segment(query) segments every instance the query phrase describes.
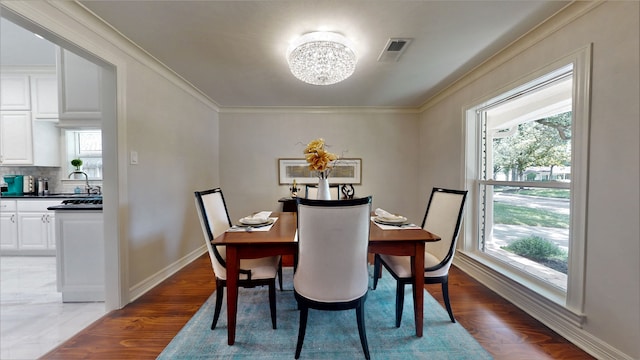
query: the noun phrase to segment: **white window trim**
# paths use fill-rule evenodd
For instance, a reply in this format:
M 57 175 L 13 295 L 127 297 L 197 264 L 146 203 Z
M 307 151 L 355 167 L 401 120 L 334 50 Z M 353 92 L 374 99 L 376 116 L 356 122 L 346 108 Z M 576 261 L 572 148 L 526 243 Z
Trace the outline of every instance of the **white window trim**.
M 585 257 L 586 245 L 586 215 L 588 180 L 588 156 L 591 58 L 592 46 L 589 44 L 506 86 L 464 108 L 463 113 L 466 138 L 465 144 L 464 159 L 466 187 L 469 191 L 469 203 L 466 209 L 464 229 L 459 243 L 460 261 L 463 267 L 472 267 L 482 276 L 491 281 L 497 286 L 506 286 L 511 295 L 511 301 L 519 302 L 530 309 L 546 309 L 547 314 L 541 316 L 549 319 L 558 316 L 577 326 L 581 326 L 584 318 Z M 505 276 L 507 270 L 478 250 L 479 235 L 478 196 L 479 187 L 480 155 L 477 149 L 481 129 L 476 120 L 476 109 L 488 104 L 490 100 L 568 64 L 573 64 L 573 93 L 572 114 L 574 121 L 572 132 L 572 158 L 571 205 L 570 256 L 568 262 L 568 279 L 566 297 L 538 283 L 512 274 Z

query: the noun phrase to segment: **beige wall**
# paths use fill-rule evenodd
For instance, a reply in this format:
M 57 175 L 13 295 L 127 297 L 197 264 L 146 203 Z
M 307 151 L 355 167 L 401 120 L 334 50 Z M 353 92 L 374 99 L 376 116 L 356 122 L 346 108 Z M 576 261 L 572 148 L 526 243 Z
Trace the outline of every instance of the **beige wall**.
M 586 320 L 582 331 L 609 344 L 634 359 L 640 358 L 640 290 L 639 191 L 640 113 L 638 105 L 640 97 L 639 32 L 639 2 L 629 2 L 607 2 L 573 21 L 492 70 L 482 74 L 489 67 L 496 66 L 495 62 L 490 62 L 461 81 L 462 88 L 449 92 L 438 101 L 431 103 L 422 115 L 420 136 L 422 152 L 432 153 L 437 149 L 446 149 L 441 157 L 420 157 L 420 186 L 430 186 L 435 183 L 462 181 L 464 177 L 463 158 L 464 141 L 462 109 L 475 101 L 575 50 L 592 43 L 593 47 L 591 122 L 589 159 L 586 255 L 586 278 L 584 312 Z M 516 47 L 535 38 L 535 33 L 519 42 Z
M 119 230 L 128 256 L 110 260 L 125 273 L 124 287 L 146 289 L 170 274 L 180 262 L 202 247 L 202 238 L 193 203 L 193 190 L 223 186 L 233 220 L 256 210 L 279 210 L 278 198 L 288 194 L 287 186 L 278 185 L 276 160 L 281 157 L 300 157 L 304 143 L 316 137 L 324 137 L 336 152 L 363 159 L 363 184 L 356 189 L 357 195 L 374 195 L 374 206 L 407 214 L 412 220 L 420 221 L 429 189 L 434 186 L 459 187 L 464 184 L 464 143 L 462 109 L 478 98 L 588 43 L 593 43 L 593 60 L 586 273 L 584 333 L 633 358 L 640 358 L 640 290 L 639 193 L 639 63 L 638 56 L 639 2 L 608 2 L 536 42 L 528 49 L 476 79 L 479 72 L 471 73 L 462 89 L 446 93 L 428 105 L 422 115 L 359 111 L 223 112 L 218 115 L 212 104 L 185 89 L 185 85 L 137 52 L 119 43 L 118 37 L 75 6 L 60 2 L 2 2 L 27 17 L 117 66 L 120 93 L 118 119 L 120 132 L 111 145 L 118 147 L 118 171 L 117 175 Z M 133 150 L 139 153 L 140 165 L 128 165 L 128 153 Z
M 262 112 L 220 113 L 220 149 L 221 182 L 232 220 L 259 210 L 282 210 L 277 200 L 289 193 L 287 185 L 278 186 L 277 158 L 303 158 L 303 149 L 309 141 L 319 137 L 324 138 L 331 151 L 343 156 L 362 159 L 362 184 L 355 186 L 357 196 L 373 195 L 373 207 L 381 207 L 390 211 L 406 214 L 412 221 L 421 222 L 426 206 L 427 193 L 417 194 L 419 154 L 415 151 L 418 143 L 418 114 L 394 114 L 375 112 L 326 111 L 321 113 L 314 111 L 304 111 L 276 112 L 266 110 Z

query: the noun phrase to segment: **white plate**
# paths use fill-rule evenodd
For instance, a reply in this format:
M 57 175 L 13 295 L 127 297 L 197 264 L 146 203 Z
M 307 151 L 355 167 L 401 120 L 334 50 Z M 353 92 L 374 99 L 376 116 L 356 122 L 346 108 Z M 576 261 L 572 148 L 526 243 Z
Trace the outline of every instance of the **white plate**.
M 397 218 L 386 218 L 377 216 L 374 220 L 375 220 L 381 223 L 400 224 L 405 223 L 407 220 L 407 218 L 402 216 Z
M 265 221 L 264 219 L 256 218 L 243 218 L 239 220 L 239 224 L 245 226 L 263 226 L 268 225 L 273 223 L 274 221 L 273 219 L 269 218 Z

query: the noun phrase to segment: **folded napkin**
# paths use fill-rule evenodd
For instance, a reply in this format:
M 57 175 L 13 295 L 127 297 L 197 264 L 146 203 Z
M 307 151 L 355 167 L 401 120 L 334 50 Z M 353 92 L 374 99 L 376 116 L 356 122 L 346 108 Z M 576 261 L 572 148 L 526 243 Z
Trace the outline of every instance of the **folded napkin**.
M 402 220 L 406 220 L 406 218 L 402 216 L 392 214 L 380 208 L 375 209 L 375 213 L 379 219 L 383 220 L 396 221 Z
M 271 216 L 271 211 L 261 211 L 249 216 L 245 217 L 241 219 L 240 220 L 241 223 L 250 225 L 255 224 L 261 224 L 267 222 L 269 219 L 270 214 Z

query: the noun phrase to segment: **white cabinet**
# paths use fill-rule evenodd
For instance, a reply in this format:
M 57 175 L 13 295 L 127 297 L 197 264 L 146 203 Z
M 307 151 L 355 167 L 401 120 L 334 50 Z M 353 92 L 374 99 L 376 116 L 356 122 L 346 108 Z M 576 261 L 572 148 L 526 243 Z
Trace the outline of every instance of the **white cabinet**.
M 57 122 L 59 117 L 58 110 L 58 99 L 57 76 L 55 72 L 50 73 L 34 74 L 30 76 L 32 112 L 34 120 L 42 120 L 47 119 L 51 121 Z
M 97 128 L 101 127 L 102 110 L 101 77 L 102 71 L 100 67 L 93 63 L 65 49 L 58 50 L 58 92 L 59 114 L 59 127 L 90 127 Z
M 0 165 L 33 165 L 33 148 L 32 125 L 31 113 L 28 111 L 0 111 Z
M 30 95 L 30 82 L 28 74 L 8 74 L 2 73 L 0 80 L 0 110 L 12 110 L 10 111 L 19 110 L 31 110 Z
M 48 207 L 60 204 L 60 200 L 39 200 L 31 199 L 29 200 L 4 200 L 1 202 L 3 210 L 0 213 L 2 217 L 2 253 L 9 255 L 55 255 L 55 212 L 47 210 Z
M 15 250 L 18 246 L 18 237 L 17 214 L 16 200 L 0 200 L 0 250 L 8 249 Z
M 60 143 L 60 130 L 57 126 L 58 116 L 57 76 L 55 67 L 48 68 L 3 70 L 1 78 L 2 94 L 2 109 L 0 113 L 0 165 L 10 165 L 60 166 L 61 162 Z
M 90 210 L 58 210 L 56 214 L 56 234 L 57 276 L 59 289 L 62 293 L 62 302 L 75 302 L 104 301 L 105 295 L 105 274 L 103 220 L 102 211 Z

